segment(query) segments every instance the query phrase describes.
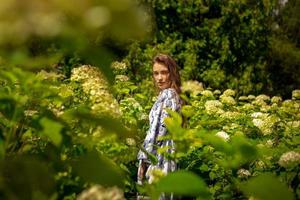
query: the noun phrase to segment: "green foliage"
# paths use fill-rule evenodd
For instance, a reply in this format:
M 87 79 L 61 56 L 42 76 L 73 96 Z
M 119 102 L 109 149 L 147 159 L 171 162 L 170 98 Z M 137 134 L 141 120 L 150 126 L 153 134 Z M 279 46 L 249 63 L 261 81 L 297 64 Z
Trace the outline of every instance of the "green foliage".
M 162 192 L 167 193 L 172 193 L 175 195 L 195 196 L 200 197 L 203 199 L 208 199 L 210 196 L 210 194 L 206 187 L 206 186 L 202 179 L 201 179 L 194 174 L 190 172 L 182 171 L 178 171 L 173 173 L 168 176 L 161 178 L 157 184 L 156 183 L 155 189 L 158 194 Z
M 141 80 L 146 74 L 150 75 L 149 73 L 151 66 L 150 62 L 154 55 L 160 52 L 164 52 L 170 54 L 177 60 L 181 70 L 182 77 L 186 80 L 192 79 L 193 80 L 203 81 L 209 87 L 222 89 L 233 88 L 237 90 L 239 94 L 246 94 L 252 92 L 256 93 L 262 90 L 264 85 L 268 82 L 266 71 L 266 60 L 268 44 L 268 38 L 270 31 L 268 24 L 270 17 L 272 6 L 271 1 L 259 1 L 255 3 L 251 1 L 205 1 L 201 0 L 193 1 L 157 1 L 141 1 L 150 7 L 153 12 L 155 23 L 155 34 L 151 42 L 144 44 L 135 43 L 130 47 L 128 55 L 126 59 L 130 64 L 129 66 L 134 73 L 135 80 Z
M 254 196 L 254 198 L 265 199 L 272 199 L 276 200 L 277 199 L 290 199 L 290 200 L 294 199 L 292 194 L 286 186 L 275 177 L 270 174 L 262 174 L 261 176 L 255 177 L 251 179 L 246 183 L 242 186 L 242 190 L 243 190 L 249 195 Z
M 53 1 L 38 2 L 30 0 L 25 3 L 5 0 L 0 5 L 1 24 L 0 29 L 0 199 L 72 199 L 89 194 L 96 188 L 99 195 L 118 193 L 132 199 L 137 191 L 145 191 L 155 199 L 162 193 L 173 193 L 180 196 L 194 196 L 200 199 L 243 199 L 250 197 L 265 199 L 297 199 L 300 195 L 299 173 L 300 155 L 299 108 L 300 90 L 294 90 L 291 99 L 284 100 L 279 96 L 258 95 L 238 96 L 251 92 L 257 94 L 269 80 L 275 81 L 277 65 L 293 81 L 288 84 L 289 92 L 295 87 L 299 58 L 297 32 L 297 1 L 290 0 L 275 16 L 280 28 L 270 37 L 270 17 L 274 5 L 269 1 L 221 1 L 217 0 L 173 1 L 139 0 L 149 6 L 147 12 L 154 14 L 153 37 L 150 41 L 130 43 L 128 54 L 122 62 L 116 62 L 108 69 L 114 54 L 108 48 L 127 45 L 131 39 L 145 37 L 149 31 L 145 26 L 148 19 L 141 17 L 142 10 L 130 1 L 79 1 L 72 4 L 66 1 Z M 203 90 L 202 85 L 195 81 L 185 82 L 182 95 L 187 104 L 182 109 L 182 115 L 169 111 L 170 117 L 164 121 L 170 133 L 158 140 L 173 139 L 176 145 L 176 154 L 168 154 L 164 148 L 158 149 L 159 153 L 177 162 L 182 170 L 166 175 L 157 170 L 154 184 L 139 187 L 135 185 L 137 166 L 136 155 L 144 138 L 148 125 L 148 114 L 155 99 L 151 98 L 156 94 L 151 79 L 151 59 L 158 51 L 173 55 L 181 67 L 181 75 L 185 80 L 194 79 L 202 80 L 208 86 L 219 89 L 232 88 L 236 90 Z M 277 85 L 272 83 L 272 91 L 284 91 Z M 97 64 L 101 69 L 88 65 L 78 66 L 79 63 Z M 265 62 L 270 54 L 273 61 Z M 266 69 L 273 72 L 270 76 L 266 73 Z M 157 158 L 150 156 L 155 164 Z M 13 10 L 15 15 L 7 16 Z

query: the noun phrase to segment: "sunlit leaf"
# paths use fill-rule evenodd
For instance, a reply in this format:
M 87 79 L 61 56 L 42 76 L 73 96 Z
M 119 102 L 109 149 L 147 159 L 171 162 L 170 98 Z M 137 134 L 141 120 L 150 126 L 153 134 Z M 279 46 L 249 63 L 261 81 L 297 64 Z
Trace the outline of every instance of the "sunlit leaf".
M 67 115 L 70 117 L 74 117 L 92 124 L 98 125 L 109 131 L 111 131 L 118 134 L 118 137 L 123 138 L 132 137 L 130 136 L 135 135 L 134 132 L 136 130 L 129 130 L 125 127 L 120 119 L 112 118 L 111 116 L 105 115 L 95 115 L 84 109 L 79 109 L 77 110 L 69 110 Z
M 294 200 L 292 192 L 288 189 L 288 187 L 272 174 L 263 174 L 249 180 L 249 181 L 241 185 L 241 190 L 249 196 L 252 196 L 259 199 L 264 200 L 270 200 L 268 199 L 277 200 L 283 200 L 281 199 L 290 200 Z
M 193 173 L 192 172 L 184 171 L 176 171 L 176 172 L 168 174 L 167 176 L 160 179 L 156 186 L 157 193 L 158 192 L 172 193 L 176 195 L 197 196 L 202 197 L 207 199 L 211 196 L 206 185 L 204 181 L 199 177 Z
M 195 112 L 193 107 L 189 105 L 184 105 L 181 110 L 182 114 L 186 117 L 187 117 L 187 118 L 192 116 Z
M 63 125 L 58 122 L 48 118 L 45 117 L 40 120 L 40 123 L 43 127 L 43 131 L 40 133 L 46 136 L 57 146 L 59 146 L 61 144 L 62 140 L 61 129 L 62 131 Z
M 124 176 L 121 171 L 113 161 L 98 153 L 95 151 L 91 151 L 93 152 L 88 152 L 87 154 L 82 156 L 77 160 L 73 162 L 72 161 L 72 165 L 79 176 L 80 176 L 86 181 L 100 184 L 104 186 L 114 186 L 116 185 L 120 187 L 123 187 L 124 183 Z

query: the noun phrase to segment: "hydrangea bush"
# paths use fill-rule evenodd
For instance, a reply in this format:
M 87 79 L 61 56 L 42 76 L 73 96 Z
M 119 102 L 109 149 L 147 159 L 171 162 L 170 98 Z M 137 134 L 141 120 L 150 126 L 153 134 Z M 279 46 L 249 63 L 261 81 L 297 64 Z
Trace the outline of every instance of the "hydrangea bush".
M 190 145 L 190 149 L 184 149 L 184 152 L 178 152 L 178 157 L 181 168 L 192 170 L 206 180 L 214 199 L 243 199 L 242 191 L 240 187 L 241 183 L 245 182 L 252 177 L 256 177 L 266 172 L 270 172 L 289 188 L 289 192 L 293 193 L 295 199 L 300 197 L 299 171 L 300 167 L 299 146 L 300 133 L 299 129 L 300 111 L 299 90 L 294 90 L 291 99 L 283 100 L 278 96 L 270 97 L 263 94 L 256 96 L 252 95 L 237 97 L 235 91 L 229 89 L 220 94 L 220 91 L 204 90 L 196 95 L 185 87 L 183 97 L 189 96 L 188 101 L 188 105 L 193 112 L 187 116 L 183 113 L 185 120 L 186 130 L 181 133 L 185 134 L 181 137 L 186 139 L 186 134 L 192 130 L 195 132 L 194 139 L 200 139 L 202 145 L 198 146 Z M 250 144 L 249 149 L 239 146 L 236 142 L 237 138 L 242 138 Z M 212 140 L 210 136 L 216 136 L 224 141 L 221 143 L 216 139 Z M 183 142 L 174 137 L 178 144 Z M 176 132 L 171 126 L 170 131 Z

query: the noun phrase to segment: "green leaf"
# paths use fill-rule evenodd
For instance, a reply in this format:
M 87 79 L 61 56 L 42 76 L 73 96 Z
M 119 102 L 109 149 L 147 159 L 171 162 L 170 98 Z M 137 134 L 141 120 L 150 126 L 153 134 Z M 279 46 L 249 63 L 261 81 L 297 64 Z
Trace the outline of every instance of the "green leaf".
M 61 133 L 60 133 L 63 127 L 63 125 L 58 122 L 48 118 L 44 117 L 40 120 L 40 123 L 43 127 L 42 135 L 43 134 L 49 138 L 56 146 L 58 146 L 60 145 L 62 141 L 62 137 Z
M 160 179 L 156 186 L 156 190 L 159 194 L 161 192 L 169 193 L 173 193 L 176 195 L 197 196 L 207 199 L 211 196 L 206 185 L 204 181 L 199 177 L 193 173 L 192 172 L 184 171 L 176 171 L 176 172 L 168 174 L 165 178 L 164 176 L 161 180 Z
M 80 176 L 86 181 L 100 184 L 104 186 L 113 186 L 118 185 L 116 186 L 123 187 L 124 185 L 124 176 L 121 172 L 121 171 L 113 161 L 101 155 L 95 151 L 90 151 L 92 152 L 89 152 L 85 155 L 81 156 L 78 160 L 72 163 L 72 165 L 79 176 Z
M 189 105 L 184 105 L 181 110 L 182 114 L 187 118 L 193 116 L 195 112 L 193 107 Z
M 41 161 L 34 157 L 24 156 L 18 156 L 16 157 L 10 157 L 0 162 L 1 176 L 0 175 L 1 181 L 0 187 L 1 191 L 1 197 L 3 197 L 3 192 L 4 192 L 6 199 L 14 199 L 33 200 L 36 193 L 37 193 L 46 198 L 38 198 L 41 200 L 48 199 L 55 191 L 55 186 L 54 175 L 51 169 L 48 164 Z
M 250 196 L 253 196 L 261 200 L 270 200 L 268 199 L 277 200 L 283 200 L 281 199 L 287 200 L 291 200 L 293 199 L 293 195 L 292 193 L 284 183 L 280 182 L 278 178 L 277 179 L 274 175 L 267 173 L 253 178 L 244 184 L 240 185 L 243 192 Z
M 169 109 L 166 109 L 170 117 L 166 117 L 164 120 L 165 123 L 169 132 L 173 135 L 182 136 L 184 130 L 181 126 L 182 122 L 182 118 L 181 118 L 180 114 Z
M 129 129 L 125 127 L 120 119 L 111 117 L 112 116 L 104 115 L 96 115 L 83 108 L 80 108 L 76 110 L 69 110 L 65 113 L 64 117 L 69 118 L 76 118 L 80 120 L 82 121 L 80 122 L 86 122 L 90 124 L 93 124 L 98 125 L 102 127 L 106 130 L 116 133 L 119 138 L 124 138 L 131 137 L 136 134 L 135 133 L 136 130 L 132 129 L 129 130 Z

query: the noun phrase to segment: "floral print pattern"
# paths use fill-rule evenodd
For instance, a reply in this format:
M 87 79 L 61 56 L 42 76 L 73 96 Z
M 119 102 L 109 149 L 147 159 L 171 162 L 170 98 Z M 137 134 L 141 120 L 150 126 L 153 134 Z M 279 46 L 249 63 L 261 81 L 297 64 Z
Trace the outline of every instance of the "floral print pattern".
M 162 155 L 157 153 L 157 149 L 167 147 L 167 153 L 173 153 L 175 150 L 175 146 L 173 140 L 159 140 L 158 138 L 167 134 L 167 129 L 164 122 L 164 119 L 169 116 L 169 115 L 165 109 L 169 109 L 175 111 L 179 111 L 181 107 L 181 100 L 174 88 L 168 88 L 161 91 L 159 95 L 150 112 L 149 117 L 150 126 L 147 132 L 143 145 L 144 150 L 148 152 L 146 153 L 152 154 L 156 157 L 158 162 L 156 164 L 152 164 L 146 154 L 141 149 L 138 154 L 139 165 L 141 165 L 142 160 L 149 164 L 146 174 L 146 178 L 148 182 L 151 182 L 151 170 L 156 169 L 160 169 L 163 173 L 167 174 L 168 173 L 176 170 L 176 164 L 173 160 L 169 160 Z M 140 180 L 138 176 L 138 183 L 140 183 L 139 180 Z

